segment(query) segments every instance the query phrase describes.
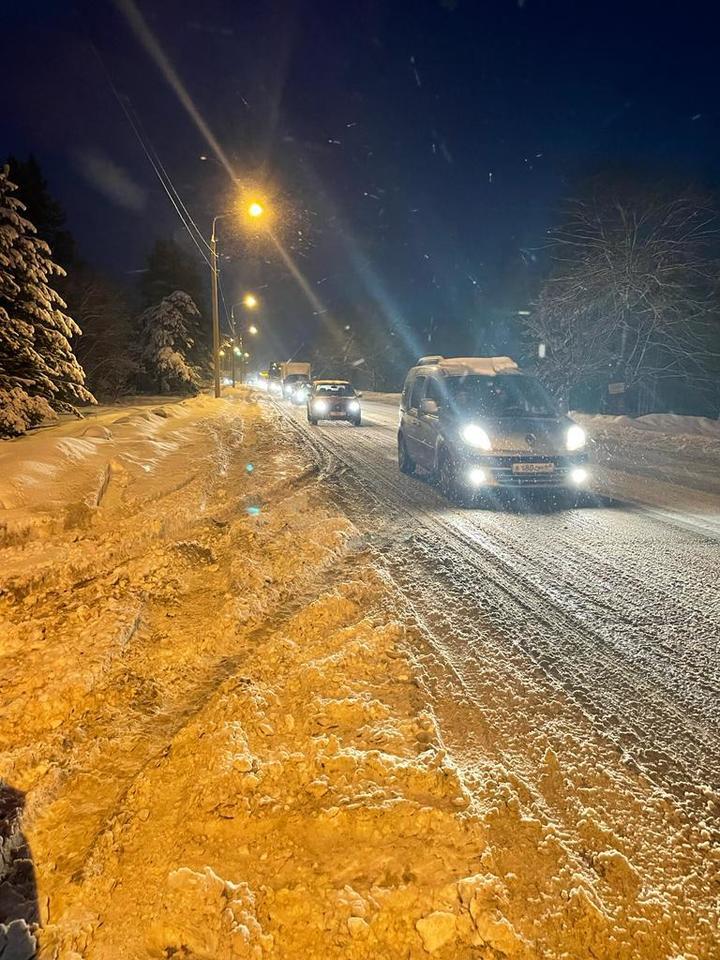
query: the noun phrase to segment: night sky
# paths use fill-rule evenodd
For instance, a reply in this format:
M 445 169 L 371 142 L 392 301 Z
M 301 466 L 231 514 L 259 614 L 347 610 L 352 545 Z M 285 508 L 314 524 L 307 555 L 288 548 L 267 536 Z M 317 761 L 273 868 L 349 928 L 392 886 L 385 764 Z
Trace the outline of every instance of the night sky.
M 139 0 L 138 7 L 239 176 L 265 184 L 282 212 L 277 232 L 319 302 L 308 299 L 269 245 L 257 242 L 244 252 L 239 238 L 225 237 L 223 283 L 228 302 L 250 285 L 263 295 L 266 351 L 293 351 L 326 322 L 358 324 L 370 310 L 414 350 L 450 351 L 483 352 L 505 346 L 492 317 L 524 307 L 543 264 L 543 239 L 559 203 L 580 177 L 611 164 L 629 165 L 650 177 L 674 176 L 716 187 L 720 172 L 720 118 L 717 47 L 719 19 L 711 4 L 559 3 L 537 0 L 343 0 L 251 0 Z M 195 220 L 208 236 L 211 216 L 226 210 L 232 182 L 131 28 L 120 5 L 27 2 L 6 5 L 0 49 L 4 76 L 2 154 L 36 154 L 86 259 L 128 280 L 134 277 L 156 237 L 172 236 L 194 251 L 110 87 L 109 76 L 148 136 Z

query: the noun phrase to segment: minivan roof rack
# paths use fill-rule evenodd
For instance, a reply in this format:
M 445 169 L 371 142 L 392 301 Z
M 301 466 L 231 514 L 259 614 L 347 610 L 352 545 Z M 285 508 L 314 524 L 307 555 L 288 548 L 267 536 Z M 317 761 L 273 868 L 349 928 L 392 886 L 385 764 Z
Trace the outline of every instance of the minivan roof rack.
M 507 371 L 518 371 L 518 365 L 512 358 L 505 356 L 498 356 L 494 357 L 465 357 L 443 358 L 442 367 L 446 370 L 463 369 L 468 373 L 474 372 L 479 374 L 490 375 Z
M 443 361 L 444 357 L 441 355 L 430 355 L 419 358 L 417 365 L 430 365 L 439 363 Z

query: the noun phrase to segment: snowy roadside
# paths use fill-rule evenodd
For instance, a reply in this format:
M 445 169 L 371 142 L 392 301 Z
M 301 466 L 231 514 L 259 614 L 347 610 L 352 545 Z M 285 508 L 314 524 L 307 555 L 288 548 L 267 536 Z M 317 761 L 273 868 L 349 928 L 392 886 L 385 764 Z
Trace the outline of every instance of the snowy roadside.
M 186 428 L 195 424 L 200 416 L 212 414 L 216 402 L 206 396 L 178 402 L 153 402 L 106 408 L 85 419 L 64 419 L 59 424 L 38 429 L 24 437 L 0 442 L 0 543 L 41 538 L 74 523 L 73 513 L 92 514 L 106 494 L 111 476 L 115 478 L 114 486 L 136 483 L 141 477 L 145 488 L 160 474 L 159 467 L 170 459 L 171 463 L 164 471 L 166 481 L 175 474 L 186 440 Z
M 708 535 L 720 538 L 720 422 L 708 418 L 657 414 L 634 418 L 611 416 L 572 414 L 583 425 L 591 438 L 591 451 L 599 493 L 630 503 Z
M 199 398 L 135 420 L 115 420 L 100 443 L 77 447 L 52 434 L 20 458 L 4 476 L 16 531 L 0 545 L 0 671 L 5 708 L 0 719 L 0 776 L 25 798 L 24 832 L 35 862 L 42 956 L 65 960 L 183 956 L 194 958 L 468 958 L 709 958 L 719 932 L 712 894 L 718 852 L 642 779 L 602 756 L 578 766 L 571 741 L 555 742 L 533 760 L 519 754 L 526 703 L 504 688 L 501 704 L 487 703 L 487 722 L 510 724 L 500 764 L 484 721 L 462 703 L 449 702 L 423 632 L 352 524 L 332 505 L 323 465 L 278 429 L 272 414 L 240 393 L 220 402 Z M 20 918 L 33 889 L 19 882 L 0 886 L 0 903 Z M 466 764 L 457 730 L 442 730 L 458 714 L 473 725 L 475 762 Z M 30 463 L 47 465 L 42 486 L 17 485 Z M 19 823 L 10 833 L 5 850 L 19 843 Z M 558 715 L 555 703 L 536 712 Z

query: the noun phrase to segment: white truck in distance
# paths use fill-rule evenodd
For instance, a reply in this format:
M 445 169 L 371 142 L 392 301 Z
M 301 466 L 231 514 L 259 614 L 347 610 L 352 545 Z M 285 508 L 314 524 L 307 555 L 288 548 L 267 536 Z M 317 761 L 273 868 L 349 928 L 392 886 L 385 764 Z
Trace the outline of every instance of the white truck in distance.
M 306 384 L 309 386 L 311 379 L 311 363 L 299 361 L 288 361 L 280 364 L 280 375 L 282 387 L 282 393 L 284 397 L 290 398 L 298 387 Z

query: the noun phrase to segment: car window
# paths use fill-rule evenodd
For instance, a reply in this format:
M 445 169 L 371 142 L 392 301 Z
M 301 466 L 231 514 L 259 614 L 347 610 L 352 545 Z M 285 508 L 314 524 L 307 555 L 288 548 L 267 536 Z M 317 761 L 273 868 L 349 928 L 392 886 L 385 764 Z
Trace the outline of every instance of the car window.
M 412 376 L 408 376 L 405 382 L 401 398 L 401 406 L 406 409 L 409 405 L 409 399 L 411 394 L 412 386 L 414 381 Z
M 436 378 L 429 378 L 426 391 L 426 398 L 434 400 L 441 407 L 446 400 L 446 396 L 443 388 L 443 384 Z
M 409 405 L 412 408 L 419 408 L 421 400 L 424 394 L 425 385 L 427 378 L 424 376 L 418 376 L 413 387 Z

